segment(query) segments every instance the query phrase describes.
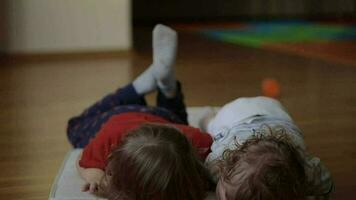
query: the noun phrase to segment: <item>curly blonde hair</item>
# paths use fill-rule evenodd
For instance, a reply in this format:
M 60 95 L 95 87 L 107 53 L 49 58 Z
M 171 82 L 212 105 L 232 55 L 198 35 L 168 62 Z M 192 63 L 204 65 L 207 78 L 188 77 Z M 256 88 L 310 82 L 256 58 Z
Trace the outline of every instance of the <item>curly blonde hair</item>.
M 271 127 L 267 125 L 263 125 L 255 133 L 252 137 L 242 144 L 236 143 L 236 149 L 232 150 L 226 150 L 223 155 L 223 160 L 220 161 L 219 165 L 221 169 L 221 175 L 220 180 L 226 187 L 223 193 L 218 193 L 218 199 L 235 200 L 283 200 L 287 199 L 294 200 L 304 199 L 306 194 L 306 173 L 304 167 L 305 163 L 304 158 L 303 151 L 297 147 L 293 145 L 285 130 L 282 126 Z

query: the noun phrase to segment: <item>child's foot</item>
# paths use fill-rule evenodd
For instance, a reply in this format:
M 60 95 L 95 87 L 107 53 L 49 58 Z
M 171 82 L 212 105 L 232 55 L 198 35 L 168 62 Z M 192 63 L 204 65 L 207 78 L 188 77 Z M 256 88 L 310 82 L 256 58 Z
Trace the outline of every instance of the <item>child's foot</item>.
M 156 80 L 155 79 L 153 75 L 152 65 L 142 73 L 132 82 L 133 86 L 138 94 L 143 96 L 152 92 L 156 90 L 157 86 Z
M 172 29 L 166 26 L 160 24 L 156 25 L 153 31 L 153 60 L 152 69 L 153 75 L 156 81 L 158 86 L 164 94 L 168 97 L 174 97 L 176 90 L 176 81 L 175 77 L 174 66 L 176 58 L 177 44 L 177 33 Z
M 138 94 L 143 95 L 147 94 L 155 90 L 158 86 L 163 93 L 167 97 L 174 97 L 176 92 L 176 82 L 174 68 L 175 60 L 176 56 L 177 40 L 177 35 L 175 31 L 168 27 L 160 24 L 156 25 L 153 31 L 153 64 L 145 71 L 133 81 L 133 85 L 135 89 Z

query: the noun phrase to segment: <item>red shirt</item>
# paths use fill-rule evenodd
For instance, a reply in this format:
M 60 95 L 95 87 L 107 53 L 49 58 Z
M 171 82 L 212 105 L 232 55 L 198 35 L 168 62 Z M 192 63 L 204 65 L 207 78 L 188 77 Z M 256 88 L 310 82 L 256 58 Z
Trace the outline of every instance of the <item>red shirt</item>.
M 103 126 L 97 134 L 95 138 L 90 141 L 88 145 L 84 148 L 80 162 L 79 160 L 79 165 L 84 168 L 98 168 L 104 170 L 107 164 L 107 159 L 111 152 L 115 147 L 119 145 L 124 135 L 126 135 L 128 131 L 137 128 L 144 123 L 156 123 L 169 124 L 181 130 L 184 135 L 190 140 L 192 144 L 198 151 L 199 156 L 204 160 L 210 152 L 210 147 L 212 143 L 212 139 L 209 134 L 201 132 L 200 129 L 185 125 L 172 123 L 161 117 L 145 113 L 135 112 L 129 112 L 118 115 L 111 117 Z

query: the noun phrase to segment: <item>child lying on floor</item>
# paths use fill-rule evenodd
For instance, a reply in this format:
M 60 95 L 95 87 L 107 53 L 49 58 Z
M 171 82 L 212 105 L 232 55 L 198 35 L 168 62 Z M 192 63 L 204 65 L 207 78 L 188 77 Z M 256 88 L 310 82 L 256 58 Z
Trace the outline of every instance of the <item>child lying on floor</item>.
M 177 36 L 175 31 L 163 25 L 157 25 L 153 32 L 153 64 L 130 84 L 118 90 L 113 94 L 107 96 L 86 110 L 80 116 L 72 118 L 68 124 L 67 134 L 72 145 L 76 148 L 84 148 L 78 159 L 77 166 L 79 173 L 86 183 L 83 187 L 83 191 L 99 194 L 110 199 L 180 200 L 184 199 L 201 200 L 205 197 L 210 181 L 208 170 L 204 167 L 203 162 L 210 151 L 212 140 L 209 135 L 187 125 L 187 115 L 180 83 L 175 80 L 174 67 L 177 44 Z M 146 105 L 144 95 L 153 92 L 158 88 L 157 107 L 150 107 Z
M 274 99 L 266 97 L 256 97 L 254 98 L 240 98 L 227 104 L 215 115 L 206 118 L 202 123 L 203 128 L 213 137 L 213 144 L 211 148 L 212 152 L 207 156 L 206 163 L 208 167 L 213 174 L 217 183 L 216 193 L 218 200 L 256 200 L 260 199 L 267 200 L 297 200 L 309 198 L 328 199 L 333 189 L 333 183 L 329 172 L 321 163 L 319 159 L 311 156 L 307 154 L 305 145 L 302 134 L 289 115 L 278 101 Z

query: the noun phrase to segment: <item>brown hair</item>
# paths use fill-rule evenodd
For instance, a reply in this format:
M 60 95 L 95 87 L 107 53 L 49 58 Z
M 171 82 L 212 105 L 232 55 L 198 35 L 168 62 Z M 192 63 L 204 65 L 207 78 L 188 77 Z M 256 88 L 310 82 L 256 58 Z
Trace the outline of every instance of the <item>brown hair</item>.
M 164 125 L 150 124 L 145 124 L 138 128 L 129 132 L 123 140 L 121 145 L 112 153 L 109 159 L 108 170 L 111 175 L 106 193 L 109 199 L 127 199 L 148 200 L 152 199 L 163 200 L 179 200 L 183 199 L 192 200 L 199 200 L 204 199 L 208 185 L 209 174 L 199 159 L 195 151 L 187 138 L 176 128 Z
M 248 140 L 241 145 L 237 144 L 237 150 L 229 150 L 224 153 L 224 158 L 220 165 L 222 169 L 220 182 L 217 191 L 219 199 L 234 200 L 283 200 L 287 199 L 294 200 L 304 199 L 306 191 L 306 174 L 305 174 L 303 154 L 301 150 L 292 144 L 283 127 L 274 127 L 272 128 L 267 125 L 263 125 L 252 138 Z M 220 186 L 225 187 L 223 192 L 218 191 Z

